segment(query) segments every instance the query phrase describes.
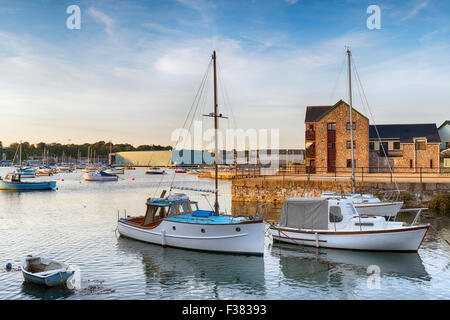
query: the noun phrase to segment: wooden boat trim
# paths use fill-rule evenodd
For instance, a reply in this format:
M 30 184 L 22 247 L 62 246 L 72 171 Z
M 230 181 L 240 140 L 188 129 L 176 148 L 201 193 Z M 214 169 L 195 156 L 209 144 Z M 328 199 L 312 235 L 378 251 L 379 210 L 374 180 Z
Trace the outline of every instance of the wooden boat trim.
M 289 237 L 289 238 L 281 236 L 275 235 L 272 236 L 278 239 L 296 240 L 303 241 L 307 241 L 316 242 L 316 239 L 311 239 L 297 238 Z M 329 241 L 325 240 L 320 240 L 319 238 L 318 242 L 325 242 L 325 243 Z
M 363 234 L 368 234 L 387 233 L 404 232 L 418 230 L 423 229 L 427 229 L 431 226 L 429 225 L 423 225 L 425 226 L 411 227 L 400 229 L 394 229 L 376 230 L 356 231 L 358 230 L 352 231 L 339 231 L 335 232 L 321 231 L 314 231 L 300 230 L 281 228 L 270 227 L 270 229 L 275 230 L 279 230 L 284 232 L 301 233 L 308 234 L 331 235 L 340 235 Z
M 127 224 L 134 227 L 144 229 L 153 229 L 159 225 L 162 221 L 166 221 L 172 223 L 193 224 L 193 223 L 180 221 L 176 221 L 170 220 L 162 219 L 153 223 L 149 226 L 145 227 L 141 225 L 133 223 L 128 221 L 118 220 L 119 223 Z M 249 220 L 251 221 L 246 221 L 238 222 L 230 224 L 231 223 L 223 224 L 203 223 L 195 223 L 197 225 L 214 226 L 233 225 L 231 226 L 237 225 L 248 224 L 261 223 L 264 221 L 262 220 Z

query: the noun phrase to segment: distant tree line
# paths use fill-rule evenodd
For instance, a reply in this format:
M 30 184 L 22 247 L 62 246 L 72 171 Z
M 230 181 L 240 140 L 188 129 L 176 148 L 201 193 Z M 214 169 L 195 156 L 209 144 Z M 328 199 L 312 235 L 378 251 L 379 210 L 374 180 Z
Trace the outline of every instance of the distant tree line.
M 83 159 L 88 157 L 88 149 L 91 157 L 107 158 L 110 151 L 112 152 L 131 151 L 143 151 L 166 150 L 172 150 L 172 146 L 150 145 L 140 145 L 137 147 L 127 143 L 123 144 L 114 144 L 110 142 L 100 141 L 94 143 L 74 144 L 46 143 L 42 142 L 35 144 L 31 144 L 28 142 L 22 142 L 22 160 L 32 159 L 41 159 L 44 155 L 50 158 L 57 158 L 61 159 L 64 155 L 65 159 L 71 158 L 71 159 L 76 160 L 80 155 Z M 7 160 L 12 160 L 17 151 L 16 160 L 18 160 L 19 154 L 18 148 L 20 144 L 16 142 L 12 143 L 7 147 L 4 146 L 0 140 L 0 155 L 4 153 Z

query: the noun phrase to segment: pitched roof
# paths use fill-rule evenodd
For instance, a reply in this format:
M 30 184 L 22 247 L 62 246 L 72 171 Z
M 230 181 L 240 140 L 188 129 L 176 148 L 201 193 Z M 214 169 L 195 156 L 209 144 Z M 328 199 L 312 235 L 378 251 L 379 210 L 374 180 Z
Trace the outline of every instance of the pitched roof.
M 378 139 L 378 137 L 376 129 L 377 129 L 381 139 L 399 139 L 403 143 L 413 143 L 415 138 L 426 137 L 428 142 L 436 142 L 440 143 L 441 141 L 440 137 L 437 130 L 436 124 L 432 123 L 427 123 L 423 124 L 399 124 L 377 125 L 375 130 L 375 125 L 369 125 L 369 139 L 372 140 Z
M 342 104 L 349 106 L 346 102 L 341 99 L 335 105 L 323 106 L 307 106 L 305 117 L 305 122 L 316 122 L 323 118 L 323 117 Z M 366 119 L 369 119 L 363 115 L 353 108 L 351 109 L 356 112 Z
M 445 121 L 437 128 L 440 129 L 445 126 L 445 125 L 450 124 L 450 120 L 447 120 Z

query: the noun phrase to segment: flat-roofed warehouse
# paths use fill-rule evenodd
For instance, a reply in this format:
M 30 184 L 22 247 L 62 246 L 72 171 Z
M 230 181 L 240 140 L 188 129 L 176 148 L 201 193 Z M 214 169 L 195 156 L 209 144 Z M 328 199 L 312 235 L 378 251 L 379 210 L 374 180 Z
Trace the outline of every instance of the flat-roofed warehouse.
M 113 164 L 120 165 L 147 166 L 167 166 L 171 164 L 172 150 L 159 150 L 157 151 L 138 151 L 118 152 L 111 154 Z

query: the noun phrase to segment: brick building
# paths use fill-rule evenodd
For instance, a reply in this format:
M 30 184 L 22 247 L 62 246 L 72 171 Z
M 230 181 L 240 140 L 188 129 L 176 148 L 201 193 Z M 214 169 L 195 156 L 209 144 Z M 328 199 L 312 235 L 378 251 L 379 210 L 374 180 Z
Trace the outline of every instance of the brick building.
M 440 148 L 441 140 L 436 124 L 405 124 L 369 125 L 369 119 L 353 108 L 352 116 L 353 120 L 354 154 L 356 173 L 365 172 L 387 172 L 391 169 L 395 172 L 440 172 Z M 350 106 L 345 102 L 341 100 L 331 106 L 307 106 L 305 120 L 305 154 L 307 170 L 312 173 L 351 172 L 351 144 L 350 121 Z
M 311 173 L 332 173 L 337 171 L 342 172 L 351 172 L 351 161 L 352 157 L 351 152 L 350 108 L 348 104 L 341 99 L 335 105 L 327 106 L 308 106 L 306 110 L 305 121 L 305 146 L 306 166 Z M 353 108 L 352 113 L 355 167 L 363 167 L 367 172 L 369 164 L 369 152 L 368 148 L 369 134 L 369 119 Z
M 441 141 L 436 124 L 391 124 L 387 125 L 370 125 L 369 130 L 369 164 L 371 168 L 370 172 L 388 172 L 390 167 L 396 172 L 439 172 L 440 168 L 440 147 Z

